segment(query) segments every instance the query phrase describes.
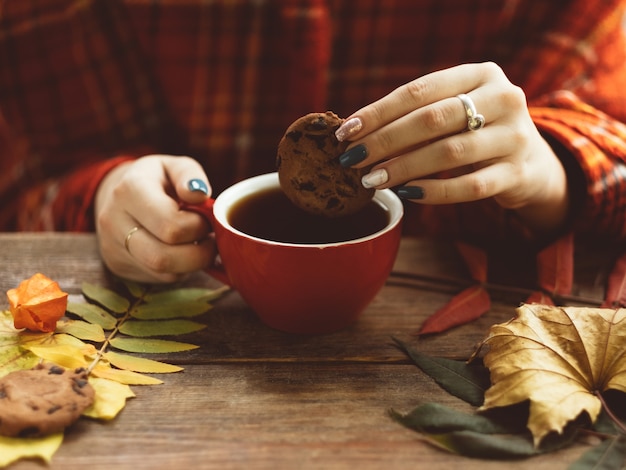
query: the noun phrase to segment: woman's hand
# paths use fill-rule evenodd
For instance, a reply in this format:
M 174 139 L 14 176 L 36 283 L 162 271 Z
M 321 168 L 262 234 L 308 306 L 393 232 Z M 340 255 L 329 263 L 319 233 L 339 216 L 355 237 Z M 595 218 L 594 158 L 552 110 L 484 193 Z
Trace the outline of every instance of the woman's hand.
M 96 228 L 102 258 L 111 271 L 124 278 L 145 282 L 175 282 L 188 273 L 204 268 L 214 259 L 215 249 L 213 240 L 207 236 L 209 229 L 207 221 L 196 213 L 179 209 L 179 203 L 197 204 L 204 201 L 210 194 L 210 187 L 202 167 L 194 160 L 188 157 L 161 155 L 150 155 L 118 166 L 107 175 L 98 188 L 95 203 Z
M 565 170 L 550 146 L 542 137 L 531 119 L 523 91 L 509 81 L 500 68 L 492 63 L 466 64 L 429 74 L 400 87 L 381 99 L 361 109 L 348 118 L 337 131 L 337 139 L 354 141 L 340 159 L 343 166 L 363 167 L 373 165 L 369 173 L 363 177 L 363 186 L 381 188 L 395 187 L 400 197 L 424 204 L 440 204 L 459 203 L 493 197 L 503 208 L 516 210 L 530 229 L 540 233 L 550 232 L 560 227 L 567 215 L 569 197 Z M 484 116 L 485 126 L 472 131 L 463 101 L 458 94 L 466 94 L 475 105 L 476 112 Z M 438 179 L 432 175 L 445 171 L 446 178 Z

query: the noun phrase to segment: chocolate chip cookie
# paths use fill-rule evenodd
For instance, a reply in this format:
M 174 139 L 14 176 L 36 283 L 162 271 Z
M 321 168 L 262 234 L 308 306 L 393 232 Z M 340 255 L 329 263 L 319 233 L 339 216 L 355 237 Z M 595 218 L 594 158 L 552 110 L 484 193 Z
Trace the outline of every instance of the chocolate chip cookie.
M 83 411 L 93 403 L 95 392 L 87 380 L 87 372 L 82 369 L 71 371 L 55 365 L 43 364 L 32 369 L 16 371 L 10 373 L 0 379 L 0 435 L 15 437 L 35 437 L 61 431 L 79 418 Z
M 343 120 L 330 111 L 325 113 L 310 113 L 298 119 L 290 125 L 279 143 L 276 162 L 281 188 L 292 203 L 308 212 L 329 217 L 339 217 L 355 213 L 364 207 L 373 197 L 375 190 L 364 188 L 361 183 L 361 177 L 368 172 L 368 168 L 355 169 L 342 167 L 337 159 L 345 150 L 349 143 L 337 141 L 334 133 Z

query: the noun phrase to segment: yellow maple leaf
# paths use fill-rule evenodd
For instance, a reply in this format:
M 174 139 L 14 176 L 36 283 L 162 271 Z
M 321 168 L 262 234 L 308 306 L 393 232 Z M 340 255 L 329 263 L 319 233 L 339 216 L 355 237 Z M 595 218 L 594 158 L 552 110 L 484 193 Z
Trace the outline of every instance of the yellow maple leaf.
M 0 469 L 14 462 L 23 458 L 39 458 L 48 463 L 63 441 L 64 434 L 62 432 L 51 434 L 46 436 L 33 438 L 17 438 L 0 436 Z
M 136 397 L 129 386 L 115 381 L 96 377 L 90 377 L 89 382 L 96 392 L 94 403 L 87 409 L 83 412 L 83 416 L 97 419 L 110 420 L 116 417 L 121 410 L 125 407 L 126 399 Z
M 558 307 L 536 304 L 524 304 L 516 310 L 516 317 L 507 323 L 492 326 L 488 335 L 482 344 L 490 347 L 483 360 L 490 372 L 492 385 L 486 392 L 482 410 L 506 406 L 530 400 L 530 413 L 527 425 L 532 434 L 536 446 L 552 431 L 561 433 L 566 425 L 585 411 L 594 423 L 601 410 L 602 404 L 597 394 L 611 389 L 626 392 L 626 309 L 603 309 L 580 307 Z

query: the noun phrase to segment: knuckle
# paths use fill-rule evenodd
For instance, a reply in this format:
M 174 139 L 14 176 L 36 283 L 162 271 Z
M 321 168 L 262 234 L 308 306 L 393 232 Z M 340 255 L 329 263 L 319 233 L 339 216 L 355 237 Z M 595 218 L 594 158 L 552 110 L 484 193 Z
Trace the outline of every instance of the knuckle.
M 184 228 L 177 224 L 170 222 L 164 222 L 159 228 L 158 238 L 165 243 L 170 245 L 177 244 L 183 241 L 185 232 Z
M 492 61 L 487 61 L 480 64 L 484 77 L 489 78 L 507 78 L 502 68 L 496 63 Z
M 510 147 L 517 149 L 522 148 L 526 144 L 527 136 L 525 130 L 520 127 L 512 127 L 510 130 L 510 134 L 508 138 Z
M 171 260 L 166 256 L 159 252 L 151 252 L 146 258 L 144 262 L 147 267 L 151 270 L 158 273 L 168 273 L 171 269 Z
M 412 178 L 411 166 L 409 163 L 408 158 L 404 157 L 405 158 L 397 158 L 392 161 L 386 168 L 388 172 L 389 176 L 389 181 L 401 180 L 404 181 L 408 181 Z
M 424 127 L 432 131 L 438 131 L 445 128 L 446 124 L 448 120 L 447 114 L 441 107 L 435 106 L 431 106 L 423 109 L 422 118 L 422 122 Z
M 505 88 L 502 92 L 500 98 L 501 101 L 504 106 L 509 109 L 525 109 L 527 106 L 527 101 L 526 96 L 523 90 L 519 87 L 514 85 L 510 85 Z
M 454 168 L 464 163 L 465 158 L 467 153 L 467 149 L 465 144 L 462 139 L 450 138 L 446 139 L 442 142 L 443 150 L 443 156 L 448 162 L 451 167 Z
M 379 148 L 382 154 L 386 155 L 392 151 L 393 147 L 393 140 L 389 133 L 384 131 L 379 132 L 375 133 L 374 138 L 375 140 L 374 145 Z
M 479 200 L 484 199 L 490 196 L 490 186 L 488 182 L 480 175 L 475 173 L 468 176 L 470 198 L 474 200 Z
M 425 97 L 429 94 L 430 90 L 430 86 L 428 81 L 424 78 L 420 78 L 410 82 L 406 84 L 404 89 L 406 94 L 406 98 L 412 102 L 420 104 L 424 102 Z

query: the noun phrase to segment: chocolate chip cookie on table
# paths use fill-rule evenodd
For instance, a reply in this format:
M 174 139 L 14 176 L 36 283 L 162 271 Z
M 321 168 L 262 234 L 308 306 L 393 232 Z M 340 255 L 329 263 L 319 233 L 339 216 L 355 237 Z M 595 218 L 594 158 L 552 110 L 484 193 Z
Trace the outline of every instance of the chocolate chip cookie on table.
M 346 149 L 348 142 L 339 142 L 334 135 L 343 120 L 331 111 L 325 113 L 311 113 L 301 117 L 290 125 L 279 143 L 276 163 L 281 187 L 285 194 L 295 205 L 308 212 L 329 217 L 340 217 L 354 213 L 365 207 L 374 195 L 374 189 L 365 189 L 361 183 L 361 177 L 368 172 L 368 168 L 357 169 L 341 167 L 338 158 Z
M 61 431 L 78 419 L 83 411 L 93 403 L 95 392 L 87 380 L 87 374 L 84 369 L 70 370 L 51 364 L 41 364 L 33 369 L 16 371 L 8 374 L 0 379 L 0 435 L 15 437 L 30 437 L 41 436 Z

